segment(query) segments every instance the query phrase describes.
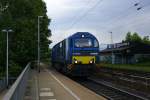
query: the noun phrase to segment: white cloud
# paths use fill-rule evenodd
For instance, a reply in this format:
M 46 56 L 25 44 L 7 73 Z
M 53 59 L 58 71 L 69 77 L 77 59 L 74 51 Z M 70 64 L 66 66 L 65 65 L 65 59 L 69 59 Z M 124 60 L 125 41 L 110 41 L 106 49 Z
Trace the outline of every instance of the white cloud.
M 110 43 L 110 33 L 108 32 L 112 31 L 113 32 L 113 36 L 114 42 L 120 42 L 125 37 L 125 33 L 129 31 L 136 32 L 140 33 L 141 36 L 148 35 L 149 35 L 150 31 L 149 27 L 147 26 L 150 26 L 149 20 L 150 14 L 150 8 L 149 6 L 145 7 L 140 11 L 138 12 L 134 6 L 135 3 L 139 1 L 140 0 L 117 0 L 119 1 L 111 0 L 103 0 L 97 7 L 87 14 L 87 16 L 84 16 L 84 18 L 72 28 L 68 29 L 73 22 L 75 20 L 78 18 L 99 1 L 100 0 L 43 0 L 45 1 L 47 5 L 48 15 L 52 20 L 52 22 L 50 28 L 52 31 L 53 36 L 49 38 L 55 43 L 52 43 L 51 47 L 58 42 L 69 36 L 74 33 L 80 31 L 84 31 L 93 33 L 98 39 L 100 43 Z M 148 0 L 144 0 L 140 2 L 142 6 L 146 4 L 150 3 L 150 1 Z

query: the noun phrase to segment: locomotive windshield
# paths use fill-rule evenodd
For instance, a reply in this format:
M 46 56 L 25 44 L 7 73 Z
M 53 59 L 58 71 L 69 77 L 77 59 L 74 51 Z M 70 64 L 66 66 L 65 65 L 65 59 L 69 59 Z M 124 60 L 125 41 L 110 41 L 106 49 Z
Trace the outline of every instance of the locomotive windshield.
M 75 42 L 75 47 L 92 47 L 92 40 L 90 39 L 76 39 Z

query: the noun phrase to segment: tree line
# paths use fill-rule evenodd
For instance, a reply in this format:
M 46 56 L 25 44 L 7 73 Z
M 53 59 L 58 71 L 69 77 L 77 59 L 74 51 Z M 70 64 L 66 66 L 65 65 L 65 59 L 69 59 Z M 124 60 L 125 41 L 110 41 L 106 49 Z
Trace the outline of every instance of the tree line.
M 147 44 L 150 44 L 150 38 L 149 40 L 150 37 L 148 36 L 144 36 L 142 39 L 141 35 L 140 37 L 138 33 L 134 32 L 135 33 L 128 32 L 126 35 L 125 40 L 121 41 L 124 42 L 135 42 Z
M 14 75 L 14 76 L 18 75 L 16 73 L 20 72 L 25 66 L 29 61 L 33 61 L 37 59 L 37 41 L 38 37 L 37 33 L 38 27 L 38 16 L 43 16 L 42 20 L 41 18 L 40 21 L 40 36 L 41 56 L 42 58 L 40 59 L 47 59 L 45 58 L 49 57 L 49 45 L 51 42 L 52 41 L 48 40 L 48 37 L 51 36 L 51 30 L 49 29 L 48 28 L 50 21 L 50 20 L 47 15 L 47 11 L 46 4 L 42 1 L 44 0 L 0 0 L 0 69 L 1 74 L 5 71 L 6 61 L 6 33 L 2 32 L 1 30 L 6 29 L 11 29 L 14 31 L 11 33 L 9 33 L 9 71 L 10 75 Z

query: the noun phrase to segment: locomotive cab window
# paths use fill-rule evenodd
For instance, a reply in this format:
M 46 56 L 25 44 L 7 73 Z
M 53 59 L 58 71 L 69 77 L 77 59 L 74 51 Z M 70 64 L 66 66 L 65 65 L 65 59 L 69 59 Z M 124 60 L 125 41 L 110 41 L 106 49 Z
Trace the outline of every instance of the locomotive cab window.
M 62 47 L 62 43 L 61 42 L 59 46 L 60 46 L 61 49 Z
M 85 39 L 75 39 L 75 45 L 74 43 L 75 47 L 92 47 L 92 40 L 91 39 L 87 39 L 83 38 Z
M 98 47 L 99 45 L 98 46 L 98 41 L 96 40 L 94 40 L 94 47 Z

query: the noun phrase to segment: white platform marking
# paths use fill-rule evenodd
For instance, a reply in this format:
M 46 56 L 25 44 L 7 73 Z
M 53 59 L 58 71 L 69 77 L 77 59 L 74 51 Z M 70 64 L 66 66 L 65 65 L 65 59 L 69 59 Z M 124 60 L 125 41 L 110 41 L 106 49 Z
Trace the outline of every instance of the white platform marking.
M 54 96 L 54 93 L 52 92 L 40 92 L 40 97 L 47 97 Z
M 80 99 L 76 94 L 71 91 L 73 90 L 71 90 L 66 86 L 58 79 L 57 80 L 56 76 L 53 75 L 50 71 L 46 70 L 58 83 L 67 91 L 77 100 L 81 100 Z
M 50 88 L 41 88 L 40 91 L 50 91 L 52 89 Z

